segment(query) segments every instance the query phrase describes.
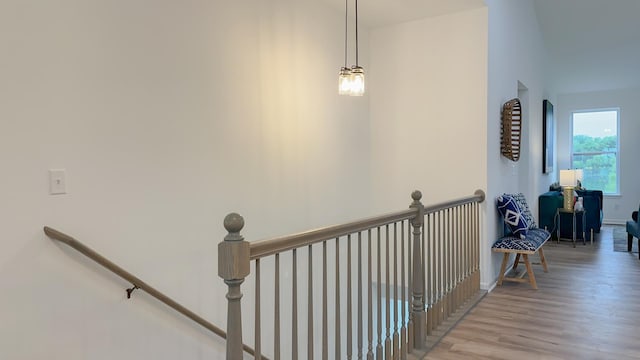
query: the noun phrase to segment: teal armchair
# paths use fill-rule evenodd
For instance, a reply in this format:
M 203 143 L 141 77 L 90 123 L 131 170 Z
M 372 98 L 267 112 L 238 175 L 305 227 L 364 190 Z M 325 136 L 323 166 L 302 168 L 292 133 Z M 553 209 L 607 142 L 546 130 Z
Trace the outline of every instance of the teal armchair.
M 631 252 L 633 237 L 638 238 L 638 244 L 640 249 L 640 224 L 638 220 L 638 211 L 634 211 L 632 214 L 632 220 L 626 222 L 626 230 L 628 234 L 628 251 Z M 640 259 L 640 252 L 639 257 Z M 640 212 L 640 207 L 639 210 Z

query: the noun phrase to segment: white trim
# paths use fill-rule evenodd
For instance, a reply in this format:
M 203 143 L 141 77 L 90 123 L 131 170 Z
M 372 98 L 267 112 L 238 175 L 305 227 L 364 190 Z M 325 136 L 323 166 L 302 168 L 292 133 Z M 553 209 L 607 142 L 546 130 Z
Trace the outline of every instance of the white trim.
M 626 221 L 628 220 L 610 219 L 605 219 L 607 218 L 603 219 L 603 224 L 606 225 L 626 225 Z
M 492 281 L 494 282 L 488 284 L 484 282 L 481 283 L 480 286 L 481 289 L 486 291 L 489 292 L 493 291 L 497 285 L 497 280 Z
M 615 153 L 610 151 L 605 151 L 594 153 L 578 153 L 578 155 L 614 154 L 616 158 L 616 193 L 605 193 L 603 188 L 603 196 L 620 196 L 620 180 L 621 176 L 620 169 L 621 160 L 620 147 L 620 138 L 621 134 L 620 123 L 620 114 L 621 110 L 620 107 L 610 107 L 608 108 L 581 109 L 571 111 L 570 124 L 570 162 L 571 168 L 574 168 L 573 162 L 574 160 L 573 141 L 574 135 L 574 115 L 578 113 L 591 113 L 612 111 L 616 111 L 616 149 Z

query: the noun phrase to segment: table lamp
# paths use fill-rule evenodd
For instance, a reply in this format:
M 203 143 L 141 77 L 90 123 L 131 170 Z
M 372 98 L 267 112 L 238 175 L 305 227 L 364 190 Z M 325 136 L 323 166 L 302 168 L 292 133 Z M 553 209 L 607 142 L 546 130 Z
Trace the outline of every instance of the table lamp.
M 571 170 L 560 170 L 560 185 L 563 189 L 563 193 L 564 201 L 563 208 L 568 211 L 573 211 L 574 190 L 578 182 L 578 180 L 582 181 L 583 171 L 580 169 L 573 169 Z

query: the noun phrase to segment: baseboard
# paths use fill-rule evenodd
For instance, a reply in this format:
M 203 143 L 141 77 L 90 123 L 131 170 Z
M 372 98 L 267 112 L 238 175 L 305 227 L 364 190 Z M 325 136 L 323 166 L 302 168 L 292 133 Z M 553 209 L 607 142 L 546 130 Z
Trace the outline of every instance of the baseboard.
M 603 224 L 606 225 L 626 225 L 626 220 L 610 219 L 603 219 Z
M 488 293 L 492 291 L 497 285 L 497 279 L 490 283 L 482 282 L 481 281 L 480 288 L 483 290 L 487 291 Z

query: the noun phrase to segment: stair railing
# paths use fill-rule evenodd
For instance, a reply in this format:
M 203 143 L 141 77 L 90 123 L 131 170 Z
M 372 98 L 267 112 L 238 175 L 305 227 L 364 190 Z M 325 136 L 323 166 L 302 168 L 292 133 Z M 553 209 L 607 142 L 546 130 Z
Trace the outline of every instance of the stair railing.
M 478 190 L 471 196 L 428 207 L 421 203 L 422 193 L 414 191 L 409 209 L 385 215 L 257 242 L 247 242 L 240 233 L 245 221 L 239 214 L 230 213 L 223 222 L 228 234 L 219 245 L 219 275 L 228 286 L 227 360 L 242 359 L 242 314 L 240 286 L 253 268 L 255 277 L 254 334 L 255 359 L 262 359 L 262 317 L 268 317 L 273 323 L 271 351 L 274 359 L 280 359 L 282 351 L 281 293 L 289 292 L 291 306 L 290 327 L 286 327 L 287 342 L 291 347 L 286 352 L 293 359 L 298 359 L 300 355 L 299 303 L 298 272 L 306 273 L 306 314 L 306 358 L 363 359 L 407 359 L 411 353 L 424 353 L 427 349 L 429 335 L 480 291 L 479 255 L 480 223 L 479 205 L 485 198 L 484 191 Z M 273 278 L 273 287 L 266 294 L 273 295 L 273 312 L 262 313 L 261 264 L 266 260 L 270 266 L 267 279 Z M 291 284 L 281 284 L 281 263 L 285 258 L 290 264 Z M 306 250 L 307 265 L 298 267 L 298 259 Z M 329 331 L 329 307 L 334 317 L 331 338 Z M 329 302 L 329 278 L 333 278 L 331 290 L 335 298 Z M 318 268 L 322 274 L 319 286 L 314 286 Z M 328 259 L 330 247 L 335 251 L 330 265 Z M 314 250 L 321 251 L 321 258 L 314 257 Z M 319 337 L 313 336 L 319 328 L 321 332 Z
M 227 335 L 225 331 L 204 319 L 185 307 L 140 279 L 74 238 L 66 234 L 52 228 L 45 226 L 44 229 L 45 234 L 52 239 L 59 241 L 74 249 L 122 278 L 133 285 L 131 288 L 126 289 L 128 299 L 134 291 L 138 289 L 144 291 L 166 305 L 190 319 L 223 339 L 227 339 Z M 240 352 L 244 351 L 252 355 L 256 354 L 251 347 L 240 343 Z

